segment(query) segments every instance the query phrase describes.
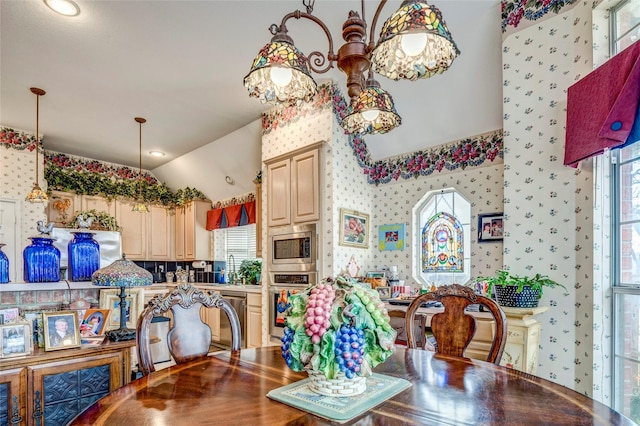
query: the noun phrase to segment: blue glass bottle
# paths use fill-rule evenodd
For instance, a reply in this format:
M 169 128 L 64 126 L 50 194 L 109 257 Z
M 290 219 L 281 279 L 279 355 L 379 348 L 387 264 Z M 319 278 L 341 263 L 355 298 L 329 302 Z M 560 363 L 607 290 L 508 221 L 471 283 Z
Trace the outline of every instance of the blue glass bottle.
M 2 248 L 5 244 L 0 243 L 0 283 L 8 283 L 9 281 L 9 261 L 7 256 L 2 250 Z
M 94 233 L 88 232 L 71 232 L 75 237 L 68 243 L 68 257 L 70 276 L 71 281 L 91 281 L 91 277 L 93 273 L 100 268 L 100 251 L 98 242 L 93 239 Z
M 53 244 L 55 238 L 43 237 L 29 237 L 32 243 L 23 250 L 24 270 L 24 281 L 29 283 L 40 282 L 58 282 L 60 279 L 60 251 Z

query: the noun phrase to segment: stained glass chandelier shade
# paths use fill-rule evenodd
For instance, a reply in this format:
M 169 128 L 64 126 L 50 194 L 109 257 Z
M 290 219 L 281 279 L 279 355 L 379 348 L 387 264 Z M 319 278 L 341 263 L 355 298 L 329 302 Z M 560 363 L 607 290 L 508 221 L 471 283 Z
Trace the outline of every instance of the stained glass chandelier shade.
M 361 91 L 355 101 L 347 108 L 346 115 L 342 122 L 342 126 L 349 134 L 383 134 L 393 129 L 401 124 L 401 118 L 397 113 L 392 98 L 387 92 L 380 88 L 380 85 L 370 75 L 365 89 Z
M 371 60 L 372 70 L 393 80 L 405 79 L 412 80 L 427 78 L 446 71 L 460 52 L 456 44 L 453 40 L 439 10 L 423 1 L 405 1 L 402 5 L 385 23 L 381 31 L 380 39 L 372 53 Z
M 254 60 L 250 71 L 244 79 L 244 85 L 248 90 L 250 96 L 258 99 L 263 103 L 279 104 L 277 103 L 294 104 L 301 101 L 308 101 L 316 94 L 317 86 L 309 71 L 308 64 L 308 58 L 288 40 L 288 36 L 277 35 L 262 48 Z

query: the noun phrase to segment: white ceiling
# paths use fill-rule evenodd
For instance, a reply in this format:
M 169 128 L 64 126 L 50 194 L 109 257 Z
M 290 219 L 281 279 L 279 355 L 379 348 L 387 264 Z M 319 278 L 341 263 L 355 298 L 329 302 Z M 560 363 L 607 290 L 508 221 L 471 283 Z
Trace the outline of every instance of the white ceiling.
M 0 125 L 35 132 L 35 97 L 28 89 L 34 85 L 48 92 L 40 101 L 40 131 L 47 149 L 138 167 L 138 125 L 133 118 L 140 115 L 148 120 L 142 127 L 143 168 L 152 169 L 218 139 L 256 120 L 268 107 L 249 97 L 242 81 L 259 49 L 270 40 L 269 25 L 280 22 L 285 13 L 304 8 L 301 1 L 221 1 L 101 1 L 75 0 L 82 12 L 77 17 L 63 17 L 48 9 L 42 0 L 1 0 L 0 19 Z M 382 87 L 391 93 L 404 123 L 389 134 L 365 138 L 374 160 L 429 147 L 500 128 L 502 120 L 500 0 L 437 0 L 434 4 L 439 8 L 462 53 L 447 73 L 417 82 L 393 82 L 378 75 Z M 314 15 L 323 20 L 332 32 L 335 51 L 342 44 L 341 29 L 350 9 L 360 10 L 360 1 L 316 1 Z M 320 28 L 308 20 L 298 21 L 293 19 L 286 25 L 298 48 L 307 54 L 314 50 L 326 53 L 329 44 Z M 345 95 L 344 75 L 337 69 L 323 75 L 315 75 L 317 82 L 333 77 Z M 383 21 L 400 5 L 401 1 L 388 1 L 375 28 L 378 34 Z M 366 17 L 370 23 L 378 1 L 366 0 Z M 147 155 L 150 150 L 162 150 L 168 155 L 158 160 Z

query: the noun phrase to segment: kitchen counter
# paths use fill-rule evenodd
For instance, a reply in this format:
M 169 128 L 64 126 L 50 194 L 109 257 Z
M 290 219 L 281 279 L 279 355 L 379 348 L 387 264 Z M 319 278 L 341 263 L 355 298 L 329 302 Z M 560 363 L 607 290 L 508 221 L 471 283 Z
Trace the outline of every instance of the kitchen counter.
M 260 294 L 262 291 L 262 285 L 234 285 L 228 284 L 206 283 L 192 283 L 198 288 L 207 290 L 226 291 L 232 291 L 248 293 L 253 293 Z M 153 285 L 162 286 L 177 286 L 179 283 L 172 282 L 174 283 L 156 283 Z

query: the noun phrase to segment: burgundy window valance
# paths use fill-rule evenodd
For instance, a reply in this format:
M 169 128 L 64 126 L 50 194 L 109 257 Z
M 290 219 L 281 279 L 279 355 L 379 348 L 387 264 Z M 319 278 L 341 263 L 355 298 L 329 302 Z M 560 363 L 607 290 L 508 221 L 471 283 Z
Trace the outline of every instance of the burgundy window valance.
M 240 204 L 233 205 L 222 208 L 217 208 L 207 211 L 207 224 L 206 229 L 209 230 L 220 229 L 251 224 L 256 222 L 255 201 L 251 201 Z
M 564 164 L 575 168 L 580 161 L 602 153 L 607 148 L 612 148 L 622 145 L 630 138 L 640 137 L 640 123 L 634 123 L 640 114 L 639 104 L 640 92 L 640 41 L 637 41 L 574 84 L 568 88 L 566 136 Z

